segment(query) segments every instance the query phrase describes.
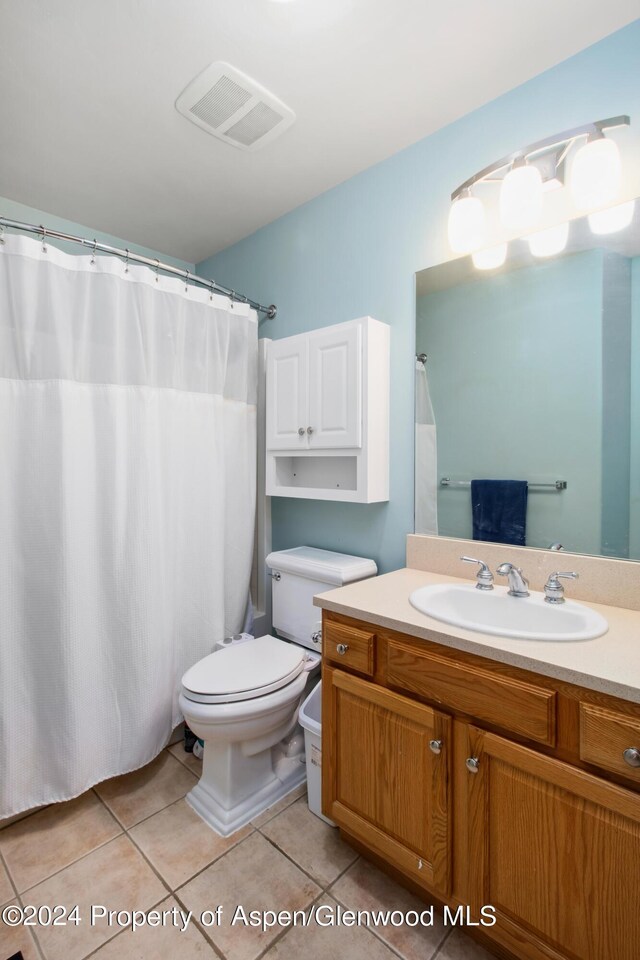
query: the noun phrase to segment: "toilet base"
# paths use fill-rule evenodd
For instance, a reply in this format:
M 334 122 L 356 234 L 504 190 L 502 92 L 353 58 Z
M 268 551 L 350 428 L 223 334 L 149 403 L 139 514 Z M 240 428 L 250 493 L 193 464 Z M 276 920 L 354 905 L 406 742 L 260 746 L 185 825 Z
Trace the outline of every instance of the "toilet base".
M 257 791 L 228 810 L 217 800 L 202 778 L 185 798 L 190 807 L 213 829 L 222 836 L 226 837 L 232 834 L 297 787 L 306 780 L 306 767 L 304 754 L 292 757 L 282 756 L 273 764 L 274 778 Z

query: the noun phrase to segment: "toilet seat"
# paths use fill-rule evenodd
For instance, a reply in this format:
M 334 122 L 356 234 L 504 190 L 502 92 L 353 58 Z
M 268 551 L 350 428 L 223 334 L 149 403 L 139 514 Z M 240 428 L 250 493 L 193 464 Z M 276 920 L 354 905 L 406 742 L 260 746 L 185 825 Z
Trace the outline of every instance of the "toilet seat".
M 188 670 L 182 678 L 182 691 L 185 698 L 194 702 L 214 704 L 250 700 L 264 696 L 289 684 L 304 670 L 305 653 L 300 647 L 267 635 L 215 652 L 202 659 Z

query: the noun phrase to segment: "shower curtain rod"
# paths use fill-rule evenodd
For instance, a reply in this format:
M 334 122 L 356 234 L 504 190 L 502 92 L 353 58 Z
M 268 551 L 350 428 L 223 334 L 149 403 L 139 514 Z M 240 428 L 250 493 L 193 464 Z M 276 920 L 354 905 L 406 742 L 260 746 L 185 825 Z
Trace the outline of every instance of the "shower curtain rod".
M 268 319 L 274 319 L 277 313 L 277 307 L 273 304 L 267 307 L 249 298 L 221 285 L 214 281 L 191 274 L 188 270 L 183 270 L 155 259 L 133 253 L 126 249 L 116 248 L 99 242 L 53 230 L 40 225 L 24 223 L 0 216 L 0 228 L 9 228 L 42 236 L 44 244 L 47 237 L 55 238 L 74 243 L 90 248 L 93 253 L 98 251 L 123 258 L 128 262 L 136 262 L 152 267 L 156 270 L 183 278 L 187 282 L 199 285 L 228 297 L 232 301 L 246 303 L 260 313 L 264 313 Z

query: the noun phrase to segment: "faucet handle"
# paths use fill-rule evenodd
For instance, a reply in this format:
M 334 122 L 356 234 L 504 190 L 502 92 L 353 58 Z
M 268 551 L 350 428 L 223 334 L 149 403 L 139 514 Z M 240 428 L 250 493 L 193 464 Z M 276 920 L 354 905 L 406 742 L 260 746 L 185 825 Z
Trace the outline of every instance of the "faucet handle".
M 578 572 L 562 572 L 558 571 L 550 574 L 544 588 L 545 597 L 545 601 L 549 603 L 556 604 L 565 602 L 564 597 L 564 587 L 560 582 L 560 578 L 570 579 L 574 580 L 579 578 Z
M 491 571 L 487 564 L 484 561 L 466 556 L 462 556 L 459 560 L 469 563 L 476 563 L 481 566 L 476 575 L 476 588 L 480 590 L 493 590 L 493 576 Z

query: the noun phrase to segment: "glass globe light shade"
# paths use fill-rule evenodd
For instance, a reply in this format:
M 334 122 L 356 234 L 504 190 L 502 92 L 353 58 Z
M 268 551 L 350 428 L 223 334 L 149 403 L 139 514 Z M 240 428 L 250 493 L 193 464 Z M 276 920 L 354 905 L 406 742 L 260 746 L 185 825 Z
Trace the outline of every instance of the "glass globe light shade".
M 473 252 L 472 259 L 475 268 L 479 270 L 490 270 L 495 269 L 503 265 L 506 259 L 507 249 L 507 242 L 493 247 Z
M 526 231 L 535 225 L 540 217 L 543 196 L 542 179 L 540 172 L 537 167 L 529 165 L 520 165 L 510 170 L 503 180 L 500 192 L 500 218 L 506 228 L 516 231 Z
M 484 243 L 486 231 L 486 217 L 483 204 L 479 198 L 468 195 L 454 200 L 450 209 L 448 223 L 448 230 L 449 242 L 452 250 L 457 253 L 466 254 L 480 247 Z
M 576 154 L 571 168 L 570 181 L 571 192 L 576 206 L 581 210 L 587 210 L 610 204 L 615 200 L 620 191 L 622 174 L 619 150 L 615 142 L 604 137 L 587 141 Z
M 633 219 L 635 207 L 635 199 L 627 202 L 592 213 L 588 215 L 588 220 L 591 231 L 597 235 L 604 235 L 614 233 L 629 226 Z
M 531 253 L 535 256 L 543 258 L 555 255 L 563 251 L 567 243 L 569 232 L 569 223 L 565 222 L 530 235 L 527 239 Z

